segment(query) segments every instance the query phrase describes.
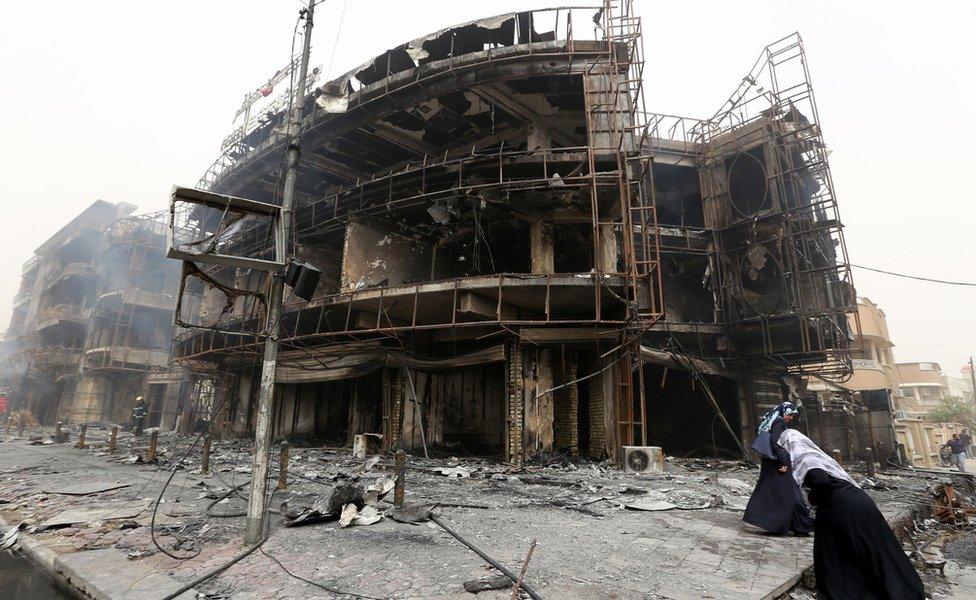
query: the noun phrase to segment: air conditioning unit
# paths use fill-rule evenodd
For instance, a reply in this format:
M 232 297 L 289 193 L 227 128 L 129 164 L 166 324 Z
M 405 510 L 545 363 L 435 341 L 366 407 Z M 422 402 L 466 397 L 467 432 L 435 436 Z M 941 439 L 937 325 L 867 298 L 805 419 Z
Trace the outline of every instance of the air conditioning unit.
M 658 447 L 642 446 L 623 446 L 623 460 L 625 472 L 632 473 L 664 473 L 664 456 L 662 448 Z
M 896 410 L 894 413 L 894 418 L 897 419 L 904 419 L 908 418 L 908 412 L 905 410 Z

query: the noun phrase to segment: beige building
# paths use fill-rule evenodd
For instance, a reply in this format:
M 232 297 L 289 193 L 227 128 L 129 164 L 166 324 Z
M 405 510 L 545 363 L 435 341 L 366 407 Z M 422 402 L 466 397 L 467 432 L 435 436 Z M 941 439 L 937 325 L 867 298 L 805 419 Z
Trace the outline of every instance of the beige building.
M 888 455 L 893 449 L 895 441 L 901 441 L 895 434 L 893 424 L 894 399 L 899 390 L 891 341 L 884 312 L 868 298 L 857 298 L 857 318 L 852 314 L 848 316 L 850 329 L 858 338 L 852 361 L 853 373 L 848 379 L 839 381 L 813 377 L 807 380 L 808 394 L 804 400 L 808 418 L 808 434 L 822 446 L 841 450 L 844 456 L 859 456 L 865 447 L 871 446 L 880 454 Z
M 944 382 L 947 388 L 950 397 L 969 402 L 973 402 L 974 398 L 971 380 L 968 375 L 968 371 L 966 371 L 967 375 L 965 377 L 961 376 L 944 375 Z
M 887 325 L 885 313 L 867 297 L 860 297 L 857 302 L 860 331 L 858 335 L 858 349 L 854 354 L 853 364 L 854 372 L 851 378 L 845 383 L 845 387 L 853 391 L 879 390 L 884 389 L 896 396 L 899 389 L 892 349 L 894 345 L 891 340 Z M 851 330 L 857 331 L 858 324 L 851 319 Z
M 904 444 L 908 458 L 914 465 L 929 467 L 942 465 L 938 453 L 939 448 L 951 437 L 953 432 L 958 432 L 962 427 L 957 423 L 938 423 L 930 421 L 926 418 L 929 412 L 937 407 L 950 395 L 940 365 L 934 362 L 896 363 L 896 371 L 900 393 L 895 402 L 896 430 L 899 442 Z
M 816 439 L 818 432 L 822 444 L 842 449 L 861 447 L 886 439 L 884 429 L 894 427 L 895 440 L 904 447 L 906 457 L 914 466 L 925 467 L 941 466 L 938 450 L 961 426 L 955 423 L 942 424 L 929 421 L 926 417 L 929 412 L 940 405 L 943 399 L 953 394 L 951 378 L 945 377 L 936 362 L 896 363 L 893 352 L 894 344 L 891 339 L 884 311 L 868 298 L 860 297 L 857 302 L 858 312 L 856 323 L 851 316 L 850 329 L 857 333 L 857 349 L 854 353 L 852 377 L 842 383 L 812 379 L 808 383 L 808 388 L 817 398 L 817 416 L 810 415 L 811 433 Z M 890 409 L 891 418 L 886 418 L 884 408 Z

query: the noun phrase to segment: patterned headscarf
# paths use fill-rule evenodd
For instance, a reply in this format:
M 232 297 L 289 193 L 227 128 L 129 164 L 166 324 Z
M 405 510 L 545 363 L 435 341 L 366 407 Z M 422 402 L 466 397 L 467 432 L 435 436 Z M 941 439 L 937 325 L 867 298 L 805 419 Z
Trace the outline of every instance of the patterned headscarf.
M 795 480 L 799 486 L 803 487 L 805 475 L 812 469 L 820 469 L 837 479 L 844 480 L 856 486 L 860 487 L 838 463 L 824 452 L 809 438 L 796 430 L 788 429 L 779 437 L 778 444 L 788 452 L 792 462 L 791 471 Z
M 793 403 L 788 401 L 780 404 L 766 413 L 765 413 L 756 433 L 768 432 L 771 428 L 776 419 L 787 415 L 798 414 L 798 409 Z

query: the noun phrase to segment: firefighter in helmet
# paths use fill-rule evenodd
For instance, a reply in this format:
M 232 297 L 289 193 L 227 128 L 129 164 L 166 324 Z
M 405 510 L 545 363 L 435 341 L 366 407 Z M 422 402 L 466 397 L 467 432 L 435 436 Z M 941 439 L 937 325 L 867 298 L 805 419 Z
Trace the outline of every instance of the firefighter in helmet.
M 132 410 L 132 423 L 133 431 L 135 436 L 141 436 L 144 428 L 147 409 L 143 396 L 138 396 Z

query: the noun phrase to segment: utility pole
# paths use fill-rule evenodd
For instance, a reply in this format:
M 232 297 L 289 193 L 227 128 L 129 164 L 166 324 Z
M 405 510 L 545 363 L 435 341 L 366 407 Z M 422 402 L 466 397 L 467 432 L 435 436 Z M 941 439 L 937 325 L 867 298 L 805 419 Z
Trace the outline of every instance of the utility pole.
M 262 538 L 265 526 L 267 479 L 272 441 L 271 430 L 279 343 L 284 281 L 282 272 L 273 272 L 269 300 L 266 338 L 259 391 L 259 411 L 256 419 L 254 453 L 245 536 L 245 543 L 249 545 L 257 544 Z M 278 225 L 275 261 L 286 263 L 289 242 L 292 234 L 292 217 L 297 165 L 300 159 L 299 142 L 309 58 L 315 0 L 309 0 L 305 15 L 304 37 L 299 76 L 292 92 L 293 97 L 287 121 L 287 135 L 286 168 L 280 217 Z

